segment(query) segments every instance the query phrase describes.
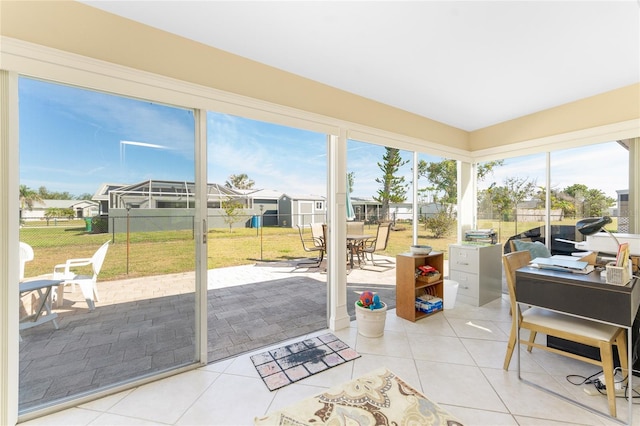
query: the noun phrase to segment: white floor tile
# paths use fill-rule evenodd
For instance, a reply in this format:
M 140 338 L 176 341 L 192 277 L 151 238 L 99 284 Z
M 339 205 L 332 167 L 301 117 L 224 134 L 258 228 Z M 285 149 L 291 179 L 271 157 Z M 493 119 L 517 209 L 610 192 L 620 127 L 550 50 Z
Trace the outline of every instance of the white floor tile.
M 19 424 L 21 425 L 36 426 L 44 425 L 42 426 L 55 426 L 59 425 L 64 426 L 87 426 L 93 421 L 101 415 L 101 412 L 77 408 L 71 408 L 52 414 L 25 422 Z
M 435 314 L 421 319 L 415 322 L 407 321 L 404 322 L 404 331 L 409 336 L 422 335 L 420 334 L 431 335 L 435 335 L 455 337 L 456 335 L 447 318 L 443 315 L 439 314 Z
M 418 335 L 411 338 L 409 342 L 414 359 L 418 360 L 469 365 L 476 365 L 473 359 L 462 343 L 459 338 L 443 336 L 432 336 Z
M 380 338 L 368 338 L 358 335 L 355 321 L 349 327 L 332 333 L 359 352 L 361 357 L 273 392 L 269 391 L 252 364 L 250 356 L 267 348 L 216 363 L 69 409 L 22 424 L 29 425 L 196 425 L 250 425 L 255 417 L 280 409 L 381 367 L 386 367 L 468 425 L 596 425 L 600 426 L 617 424 L 525 384 L 517 378 L 515 352 L 508 372 L 502 369 L 511 322 L 508 299 L 504 297 L 479 307 L 456 302 L 455 308 L 422 319 L 414 323 L 397 317 L 394 309 L 388 312 L 384 335 Z M 580 386 L 573 386 L 565 380 L 569 374 L 587 376 L 597 371 L 597 367 L 540 350 L 529 353 L 521 346 L 521 368 L 523 376 L 606 412 L 606 397 L 586 395 Z M 619 417 L 626 420 L 626 400 L 618 403 Z M 640 403 L 634 409 L 634 422 L 640 425 Z M 292 339 L 272 346 L 277 347 L 299 339 Z M 538 341 L 544 341 L 544 336 L 539 336 Z M 328 332 L 322 330 L 312 335 Z
M 542 391 L 518 379 L 516 372 L 507 372 L 495 369 L 483 369 L 484 374 L 509 410 L 512 414 L 543 419 L 587 425 L 598 425 L 602 423 L 592 413 L 548 393 Z M 531 381 L 539 384 L 559 393 L 563 392 L 563 388 L 551 377 L 546 374 L 527 373 L 526 378 Z
M 255 417 L 263 415 L 274 399 L 275 394 L 268 391 L 261 379 L 224 374 L 213 383 L 203 394 L 199 396 L 177 421 L 171 424 L 180 425 L 251 425 Z
M 509 414 L 504 413 L 456 406 L 450 406 L 442 403 L 441 406 L 459 419 L 464 425 L 483 426 L 517 426 L 520 424 Z
M 507 413 L 507 409 L 479 367 L 423 361 L 416 361 L 420 378 L 425 395 L 434 402 L 439 403 Z
M 137 388 L 107 411 L 111 413 L 163 423 L 173 424 L 192 405 L 194 400 L 204 393 L 218 377 L 218 373 L 202 371 L 197 370 L 166 378 Z
M 105 413 L 92 422 L 90 426 L 149 426 L 162 424 L 157 421 L 151 421 L 140 419 L 133 417 L 123 416 L 109 413 Z
M 411 358 L 411 353 L 409 341 L 406 334 L 402 332 L 385 331 L 383 337 L 377 338 L 370 338 L 359 335 L 357 337 L 357 342 L 355 346 L 356 351 L 361 354 L 368 354 L 385 355 Z
M 450 318 L 448 321 L 458 337 L 463 338 L 468 338 L 500 341 L 507 342 L 509 337 L 508 333 L 504 333 L 502 329 L 494 322 L 480 319 L 474 320 L 455 318 Z

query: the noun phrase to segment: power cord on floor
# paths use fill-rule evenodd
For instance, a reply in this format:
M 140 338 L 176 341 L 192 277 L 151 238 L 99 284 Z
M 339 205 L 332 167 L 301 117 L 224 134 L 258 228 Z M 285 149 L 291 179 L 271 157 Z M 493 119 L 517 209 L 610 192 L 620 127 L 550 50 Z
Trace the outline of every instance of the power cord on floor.
M 600 371 L 588 377 L 586 377 L 579 375 L 567 375 L 566 380 L 570 383 L 577 386 L 582 385 L 593 385 L 596 392 L 589 392 L 588 388 L 584 388 L 587 393 L 591 395 L 595 395 L 599 394 L 607 396 L 606 386 L 604 382 L 603 372 L 601 369 Z M 629 386 L 623 385 L 627 380 L 628 376 L 626 376 L 621 379 L 614 382 L 616 398 L 623 398 L 626 400 L 640 398 L 640 393 L 635 389 L 632 390 L 632 397 L 629 396 Z M 622 373 L 621 367 L 616 367 L 613 372 L 615 377 L 616 373 Z M 640 374 L 640 371 L 632 370 L 632 374 L 635 373 Z M 575 378 L 581 379 L 575 382 Z
M 570 383 L 576 386 L 582 385 L 585 384 L 595 384 L 595 382 L 599 379 L 597 379 L 603 372 L 601 369 L 600 371 L 588 377 L 586 377 L 579 375 L 571 374 L 573 375 L 568 375 L 566 376 L 566 380 Z M 577 378 L 581 380 L 582 381 L 576 382 L 572 381 L 572 378 Z

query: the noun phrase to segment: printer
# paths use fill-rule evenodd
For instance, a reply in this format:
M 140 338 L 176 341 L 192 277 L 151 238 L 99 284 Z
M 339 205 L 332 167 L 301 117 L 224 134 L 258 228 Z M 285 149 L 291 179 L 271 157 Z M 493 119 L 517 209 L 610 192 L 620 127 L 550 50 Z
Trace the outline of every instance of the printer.
M 596 252 L 601 254 L 606 253 L 610 254 L 615 257 L 617 253 L 618 249 L 616 242 L 607 232 L 600 232 L 595 234 L 587 236 L 585 241 L 579 242 L 575 242 L 575 248 L 582 251 L 589 251 Z M 640 256 L 640 234 L 613 233 L 620 243 L 629 243 L 629 254 L 632 256 Z

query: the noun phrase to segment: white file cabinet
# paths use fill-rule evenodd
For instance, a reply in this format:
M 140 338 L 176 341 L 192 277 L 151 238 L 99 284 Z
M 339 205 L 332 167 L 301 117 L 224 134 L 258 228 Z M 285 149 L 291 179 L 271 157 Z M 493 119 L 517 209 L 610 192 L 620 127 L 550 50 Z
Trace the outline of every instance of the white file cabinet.
M 502 296 L 502 268 L 501 264 L 502 248 L 501 244 L 482 246 L 478 245 L 452 244 L 449 248 L 449 279 L 459 283 L 457 295 L 457 300 L 476 306 L 481 306 Z

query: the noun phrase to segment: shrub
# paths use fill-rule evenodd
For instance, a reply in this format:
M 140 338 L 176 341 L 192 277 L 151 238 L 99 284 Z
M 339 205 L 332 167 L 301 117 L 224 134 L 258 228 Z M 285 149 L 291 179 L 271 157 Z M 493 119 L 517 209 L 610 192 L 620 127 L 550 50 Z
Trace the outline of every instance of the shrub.
M 449 235 L 451 232 L 453 227 L 455 226 L 456 220 L 448 215 L 446 212 L 442 211 L 431 217 L 426 218 L 425 223 L 426 227 L 432 231 L 435 238 L 440 238 Z

